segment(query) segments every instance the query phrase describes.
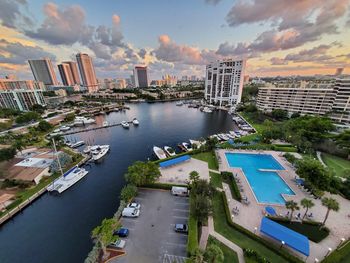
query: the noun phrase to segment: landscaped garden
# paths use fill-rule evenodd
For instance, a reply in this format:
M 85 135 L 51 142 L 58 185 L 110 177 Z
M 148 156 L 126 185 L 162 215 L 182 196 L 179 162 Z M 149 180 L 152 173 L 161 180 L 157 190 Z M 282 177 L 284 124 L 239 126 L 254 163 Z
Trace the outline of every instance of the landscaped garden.
M 192 155 L 192 158 L 198 159 L 204 161 L 208 163 L 209 170 L 210 169 L 217 170 L 218 168 L 218 164 L 216 159 L 215 154 L 213 151 L 209 151 L 207 152 L 203 152 Z
M 334 171 L 337 176 L 341 177 L 346 178 L 350 176 L 350 161 L 333 155 L 325 153 L 322 153 L 321 157 L 322 157 L 323 162 L 331 169 Z
M 228 247 L 211 236 L 209 236 L 207 246 L 209 246 L 213 244 L 219 247 L 223 253 L 224 255 L 224 261 L 221 263 L 238 263 L 238 257 L 236 252 L 232 250 Z

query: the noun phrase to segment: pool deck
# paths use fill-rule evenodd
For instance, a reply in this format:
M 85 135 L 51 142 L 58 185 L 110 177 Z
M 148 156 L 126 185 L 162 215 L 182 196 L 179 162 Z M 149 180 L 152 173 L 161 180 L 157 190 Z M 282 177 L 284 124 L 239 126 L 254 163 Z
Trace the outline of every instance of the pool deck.
M 230 171 L 237 175 L 240 179 L 243 190 L 242 195 L 247 197 L 251 204 L 246 205 L 233 199 L 231 195 L 230 190 L 227 184 L 223 184 L 226 196 L 229 201 L 229 207 L 231 212 L 236 206 L 239 210 L 239 215 L 233 215 L 233 221 L 237 223 L 256 234 L 260 235 L 259 230 L 260 223 L 263 216 L 264 207 L 268 205 L 274 207 L 276 211 L 279 215 L 286 216 L 287 210 L 284 205 L 270 204 L 264 204 L 258 203 L 250 186 L 241 168 L 233 168 L 229 166 L 226 158 L 225 153 L 232 152 L 232 153 L 271 154 L 286 170 L 276 171 L 280 177 L 284 180 L 296 195 L 283 195 L 286 200 L 292 200 L 298 203 L 304 198 L 312 199 L 315 205 L 308 213 L 312 212 L 313 216 L 313 220 L 322 222 L 326 213 L 326 208 L 322 205 L 321 200 L 315 199 L 309 194 L 298 187 L 294 180 L 297 175 L 293 167 L 283 156 L 283 152 L 267 151 L 237 150 L 227 150 L 221 149 L 216 151 L 216 155 L 220 158 L 219 167 L 219 171 Z M 320 262 L 327 253 L 329 247 L 334 250 L 339 244 L 341 238 L 350 239 L 350 220 L 347 215 L 350 214 L 350 201 L 338 195 L 332 195 L 326 192 L 325 196 L 334 198 L 340 203 L 340 210 L 337 212 L 331 211 L 327 220 L 326 225 L 331 231 L 330 235 L 325 239 L 319 243 L 310 242 L 310 255 L 307 259 L 307 262 L 315 262 L 316 257 Z M 301 206 L 301 210 L 294 213 L 295 216 L 300 212 L 302 217 L 305 211 Z M 291 250 L 292 253 L 298 255 L 305 260 L 305 257 Z M 255 229 L 257 226 L 257 232 Z

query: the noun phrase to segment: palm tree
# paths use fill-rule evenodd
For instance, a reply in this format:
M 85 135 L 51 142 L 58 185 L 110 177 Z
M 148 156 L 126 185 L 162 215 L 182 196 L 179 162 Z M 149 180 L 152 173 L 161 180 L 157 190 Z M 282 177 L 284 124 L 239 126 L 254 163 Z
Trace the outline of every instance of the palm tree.
M 287 209 L 290 209 L 291 211 L 290 218 L 290 222 L 292 219 L 292 217 L 295 210 L 299 210 L 300 209 L 297 203 L 292 200 L 291 201 L 287 201 L 285 205 Z
M 205 258 L 206 258 L 208 263 L 222 263 L 224 260 L 224 255 L 220 247 L 215 244 L 212 244 L 208 246 L 205 252 Z
M 312 200 L 305 198 L 301 200 L 301 204 L 303 208 L 306 208 L 305 214 L 303 216 L 303 220 L 307 214 L 309 208 L 312 208 L 314 206 L 314 202 L 313 204 Z
M 14 148 L 18 151 L 22 153 L 23 148 L 24 150 L 25 145 L 24 141 L 21 139 L 16 139 L 14 143 L 13 144 L 13 148 Z
M 204 263 L 204 256 L 202 251 L 198 248 L 193 252 L 193 253 L 190 259 L 192 261 L 190 262 L 197 263 Z
M 327 210 L 325 218 L 322 224 L 323 225 L 324 225 L 328 218 L 330 210 L 337 211 L 339 210 L 339 204 L 336 199 L 324 197 L 322 200 L 322 205 L 328 208 L 327 209 Z

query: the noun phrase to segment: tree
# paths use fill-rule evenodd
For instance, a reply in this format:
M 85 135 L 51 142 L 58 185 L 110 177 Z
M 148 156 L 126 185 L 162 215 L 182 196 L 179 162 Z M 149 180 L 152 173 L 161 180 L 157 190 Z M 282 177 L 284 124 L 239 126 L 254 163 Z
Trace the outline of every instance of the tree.
M 91 236 L 99 242 L 103 252 L 103 258 L 107 257 L 106 252 L 106 247 L 111 243 L 117 240 L 118 238 L 119 237 L 113 235 L 115 230 L 120 227 L 119 223 L 114 218 L 108 219 L 105 218 L 100 225 L 94 228 L 92 232 Z
M 195 185 L 198 181 L 200 177 L 199 178 L 199 173 L 196 171 L 191 171 L 189 175 L 190 185 Z
M 53 126 L 48 122 L 44 120 L 43 120 L 39 122 L 37 129 L 43 132 L 46 132 L 50 130 L 50 128 L 51 130 Z
M 272 110 L 271 114 L 273 118 L 279 121 L 280 121 L 288 119 L 288 112 L 286 110 L 280 109 L 276 109 Z
M 128 184 L 122 188 L 120 196 L 123 201 L 128 202 L 137 195 L 137 188 L 136 186 L 131 184 Z
M 339 210 L 339 204 L 336 199 L 324 197 L 322 200 L 322 205 L 328 208 L 327 209 L 327 210 L 325 218 L 322 224 L 323 225 L 324 225 L 328 218 L 330 210 L 337 211 Z
M 305 198 L 301 200 L 301 204 L 303 208 L 306 208 L 305 214 L 303 216 L 303 220 L 307 214 L 309 208 L 312 208 L 314 206 L 314 202 L 313 204 L 312 200 Z
M 45 111 L 45 107 L 39 104 L 34 104 L 31 108 L 31 110 L 36 112 L 40 114 L 43 114 Z
M 13 147 L 8 147 L 10 148 L 6 148 L 0 149 L 0 161 L 6 161 L 12 159 L 16 154 L 16 149 Z
M 291 115 L 292 120 L 293 118 L 297 118 L 301 116 L 300 113 L 296 112 Z
M 22 149 L 23 150 L 25 146 L 25 142 L 21 139 L 16 139 L 13 144 L 12 147 L 16 149 L 18 151 L 22 153 Z
M 27 123 L 33 121 L 39 120 L 42 117 L 36 112 L 30 112 L 32 111 L 23 113 L 16 118 L 16 123 L 20 124 Z
M 224 262 L 224 255 L 220 247 L 215 244 L 210 244 L 207 248 L 205 252 L 205 257 L 207 261 L 207 262 L 212 263 L 220 263 Z
M 207 219 L 210 214 L 211 214 L 212 210 L 212 206 L 210 201 L 208 197 L 204 195 L 193 195 L 190 202 L 191 208 L 190 210 L 192 215 L 201 223 L 203 224 Z
M 72 122 L 75 118 L 75 114 L 74 113 L 70 113 L 66 115 L 64 119 L 65 122 Z
M 191 192 L 195 195 L 200 195 L 208 197 L 211 197 L 214 191 L 214 190 L 211 184 L 206 180 L 202 179 L 198 179 L 194 185 L 192 185 L 192 187 Z
M 153 183 L 161 176 L 158 166 L 152 162 L 146 162 L 136 161 L 133 165 L 129 166 L 126 175 L 125 174 L 126 181 L 137 186 L 140 186 L 146 184 Z
M 295 210 L 299 210 L 300 209 L 297 203 L 292 200 L 291 201 L 287 201 L 285 204 L 286 208 L 290 210 L 291 210 L 290 219 L 291 220 L 292 220 L 293 214 Z
M 190 262 L 193 263 L 202 263 L 206 262 L 204 260 L 204 256 L 202 251 L 198 248 L 193 252 L 193 253 L 190 259 Z

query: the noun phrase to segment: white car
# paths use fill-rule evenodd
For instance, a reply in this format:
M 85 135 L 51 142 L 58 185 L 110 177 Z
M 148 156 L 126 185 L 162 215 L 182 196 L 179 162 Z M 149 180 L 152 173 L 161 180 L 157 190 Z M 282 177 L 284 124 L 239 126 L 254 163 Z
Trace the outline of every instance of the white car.
M 125 217 L 138 217 L 140 214 L 140 210 L 135 208 L 127 207 L 128 208 L 124 208 L 122 212 L 122 216 Z
M 135 208 L 139 210 L 141 209 L 141 205 L 138 203 L 132 202 L 134 203 L 130 203 L 126 206 L 129 208 Z
M 110 244 L 110 246 L 112 246 L 116 248 L 123 249 L 125 247 L 126 241 L 121 239 L 118 240 Z

